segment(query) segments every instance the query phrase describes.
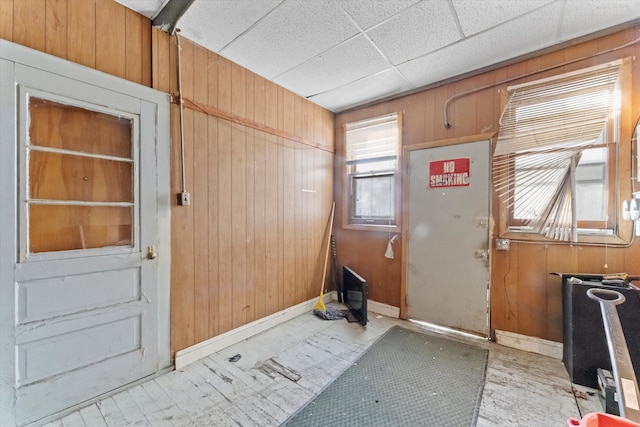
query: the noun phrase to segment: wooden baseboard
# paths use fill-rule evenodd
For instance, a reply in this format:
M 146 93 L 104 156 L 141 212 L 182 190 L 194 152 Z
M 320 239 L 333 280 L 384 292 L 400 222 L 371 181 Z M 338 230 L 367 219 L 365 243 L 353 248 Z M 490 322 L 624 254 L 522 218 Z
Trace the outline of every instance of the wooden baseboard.
M 562 359 L 563 353 L 563 344 L 556 342 L 534 337 L 499 330 L 495 330 L 496 343 L 509 347 L 544 355 L 558 359 Z
M 319 298 L 314 298 L 237 328 L 184 349 L 177 352 L 175 356 L 175 369 L 180 369 L 198 360 L 208 356 L 234 344 L 264 331 L 312 310 Z M 323 302 L 328 303 L 338 298 L 335 291 L 323 294 Z
M 208 356 L 234 344 L 310 311 L 311 311 L 317 302 L 317 297 L 309 300 L 245 325 L 179 351 L 175 354 L 175 369 L 180 369 L 198 360 Z M 368 311 L 394 318 L 399 318 L 399 308 L 374 301 L 368 301 Z M 337 291 L 332 291 L 323 295 L 323 301 L 325 304 L 333 301 L 337 301 Z
M 368 311 L 379 314 L 389 317 L 395 318 L 399 318 L 400 311 L 398 307 L 393 306 L 386 304 L 370 300 L 368 300 L 367 303 Z

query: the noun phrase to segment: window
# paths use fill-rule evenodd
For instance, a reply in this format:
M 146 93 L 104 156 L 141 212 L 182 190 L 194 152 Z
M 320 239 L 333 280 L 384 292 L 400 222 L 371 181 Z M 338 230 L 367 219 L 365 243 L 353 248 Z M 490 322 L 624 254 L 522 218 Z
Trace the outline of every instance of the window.
M 506 107 L 500 119 L 500 126 L 493 164 L 494 186 L 506 207 L 508 231 L 538 233 L 552 239 L 577 241 L 578 234 L 612 235 L 616 230 L 615 189 L 616 165 L 619 136 L 620 88 L 621 60 L 608 64 L 508 88 Z
M 346 124 L 345 148 L 346 170 L 346 190 L 348 211 L 346 224 L 353 225 L 363 225 L 396 226 L 398 209 L 399 193 L 396 189 L 396 181 L 399 158 L 398 154 L 400 145 L 401 126 L 398 112 L 383 116 Z
M 28 248 L 30 253 L 37 253 L 115 247 L 132 247 L 134 243 L 135 195 L 135 177 L 136 163 L 134 134 L 138 122 L 131 116 L 127 117 L 124 112 L 97 111 L 33 96 L 28 98 L 29 129 L 26 150 L 25 178 L 27 191 L 24 198 L 28 225 Z

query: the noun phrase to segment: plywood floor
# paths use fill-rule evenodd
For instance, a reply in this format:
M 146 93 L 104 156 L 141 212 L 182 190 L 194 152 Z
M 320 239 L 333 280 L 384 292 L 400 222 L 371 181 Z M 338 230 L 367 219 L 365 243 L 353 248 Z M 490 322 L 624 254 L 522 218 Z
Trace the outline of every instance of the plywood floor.
M 47 424 L 51 427 L 104 426 L 278 426 L 322 389 L 345 369 L 386 330 L 397 324 L 414 329 L 424 329 L 419 325 L 370 313 L 370 322 L 366 328 L 345 321 L 324 321 L 308 313 L 192 364 L 183 369 L 165 374 L 121 392 Z M 563 426 L 569 417 L 581 418 L 580 411 L 601 410 L 597 398 L 581 392 L 576 399 L 567 373 L 560 360 L 500 346 L 486 341 L 457 336 L 453 338 L 489 348 L 489 361 L 478 426 Z M 239 361 L 229 360 L 239 354 Z M 300 378 L 294 381 L 296 373 Z

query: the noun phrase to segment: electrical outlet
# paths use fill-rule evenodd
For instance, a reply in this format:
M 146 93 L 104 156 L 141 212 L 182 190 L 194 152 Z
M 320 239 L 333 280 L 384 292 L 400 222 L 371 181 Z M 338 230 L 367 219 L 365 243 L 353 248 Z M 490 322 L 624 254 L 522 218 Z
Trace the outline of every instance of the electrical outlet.
M 190 204 L 190 194 L 187 192 L 183 192 L 178 194 L 178 204 L 184 206 L 189 206 Z
M 510 241 L 509 239 L 501 238 L 497 238 L 495 244 L 496 250 L 501 250 L 506 251 L 510 250 Z

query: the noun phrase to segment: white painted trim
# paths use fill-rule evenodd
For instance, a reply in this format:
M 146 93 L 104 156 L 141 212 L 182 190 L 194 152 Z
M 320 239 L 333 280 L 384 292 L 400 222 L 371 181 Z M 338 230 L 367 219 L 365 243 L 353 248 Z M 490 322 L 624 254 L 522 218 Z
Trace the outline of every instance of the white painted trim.
M 48 153 L 61 154 L 79 157 L 86 158 L 110 161 L 134 164 L 134 158 L 127 158 L 119 156 L 108 155 L 84 152 L 66 149 L 34 145 L 30 141 L 27 141 L 29 149 L 32 151 L 36 151 Z M 100 111 L 110 115 L 115 115 L 113 110 L 103 109 L 99 109 Z M 124 112 L 117 112 L 118 116 L 124 116 Z M 133 120 L 132 116 L 131 120 Z
M 18 92 L 16 70 L 20 70 L 19 78 L 23 80 L 35 70 L 41 70 L 54 74 L 55 81 L 63 81 L 56 76 L 75 81 L 78 86 L 87 87 L 87 82 L 109 92 L 109 97 L 118 96 L 129 99 L 125 105 L 138 105 L 130 102 L 134 98 L 146 100 L 157 119 L 153 149 L 158 168 L 157 176 L 158 202 L 157 212 L 158 230 L 158 305 L 158 348 L 157 369 L 162 370 L 170 366 L 170 270 L 171 256 L 170 211 L 171 201 L 169 169 L 170 163 L 170 131 L 169 94 L 150 88 L 31 49 L 0 39 L 0 111 L 0 146 L 4 147 L 0 161 L 0 199 L 6 202 L 0 205 L 0 217 L 4 223 L 0 230 L 0 284 L 14 284 L 20 271 L 13 268 L 17 257 L 17 227 L 16 210 L 18 170 L 16 126 L 19 122 L 16 107 Z M 0 296 L 0 425 L 16 425 L 15 403 L 16 399 L 15 350 L 15 286 L 5 286 Z M 22 86 L 33 92 L 42 84 L 36 75 L 35 83 Z M 90 101 L 104 106 L 105 96 Z M 58 92 L 61 86 L 49 81 L 46 83 Z M 77 262 L 73 258 L 60 262 Z
M 245 325 L 184 349 L 176 352 L 175 359 L 175 369 L 180 369 L 194 362 L 210 355 L 248 338 L 303 314 L 307 313 L 312 310 L 318 299 L 314 298 Z M 394 318 L 399 318 L 399 308 L 374 301 L 368 301 L 368 311 Z M 323 302 L 326 304 L 333 301 L 337 301 L 337 291 L 332 291 L 323 295 Z
M 368 311 L 374 313 L 394 318 L 399 318 L 400 314 L 400 309 L 397 307 L 371 300 L 367 300 L 367 305 Z M 332 291 L 325 295 L 332 295 L 332 301 L 338 301 L 337 295 L 337 291 Z
M 158 210 L 157 224 L 158 230 L 158 286 L 157 290 L 158 306 L 158 369 L 166 368 L 171 366 L 170 334 L 171 326 L 170 318 L 171 266 L 171 199 L 170 172 L 171 151 L 170 130 L 170 116 L 169 99 L 168 95 L 164 97 L 164 101 L 158 100 L 156 112 L 157 116 L 156 129 L 157 182 L 156 186 L 157 190 Z
M 16 259 L 16 244 L 17 228 L 15 199 L 17 201 L 17 145 L 16 126 L 17 120 L 15 74 L 13 62 L 3 59 L 2 48 L 0 44 L 0 145 L 2 152 L 0 163 L 0 198 L 4 203 L 0 203 L 0 282 L 1 286 L 0 291 L 0 425 L 15 425 L 15 415 L 14 410 L 16 373 L 15 364 L 15 306 L 16 292 L 14 266 Z
M 319 299 L 314 297 L 313 299 L 306 301 L 281 311 L 265 317 L 192 346 L 176 352 L 175 359 L 175 368 L 180 369 L 192 363 L 248 338 L 296 317 L 311 311 Z M 328 303 L 337 298 L 336 291 L 323 294 L 323 302 Z
M 367 305 L 368 311 L 390 317 L 395 318 L 399 318 L 400 312 L 399 306 L 397 307 L 382 303 L 370 300 L 368 300 Z
M 133 207 L 136 205 L 131 202 L 111 202 L 89 201 L 65 200 L 41 199 L 32 199 L 27 195 L 23 198 L 27 201 L 32 205 L 37 205 L 44 204 L 48 205 L 65 206 L 78 206 L 101 207 Z
M 0 56 L 10 61 L 52 73 L 81 82 L 86 82 L 86 73 L 92 73 L 95 77 L 92 85 L 121 93 L 125 93 L 132 97 L 144 99 L 158 104 L 168 99 L 168 94 L 121 78 L 116 76 L 57 57 L 5 40 L 0 39 Z
M 556 342 L 534 337 L 514 333 L 506 331 L 495 330 L 496 342 L 501 345 L 526 351 L 540 354 L 562 360 L 563 354 L 563 344 Z

